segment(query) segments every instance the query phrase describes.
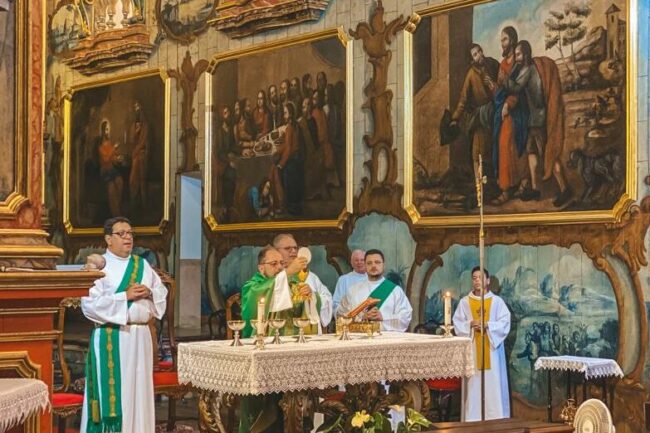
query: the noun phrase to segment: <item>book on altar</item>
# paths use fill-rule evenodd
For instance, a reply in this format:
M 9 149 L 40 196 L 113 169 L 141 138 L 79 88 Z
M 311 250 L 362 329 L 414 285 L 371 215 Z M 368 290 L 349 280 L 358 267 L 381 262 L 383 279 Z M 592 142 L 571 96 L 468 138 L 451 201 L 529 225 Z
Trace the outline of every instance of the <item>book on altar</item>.
M 368 298 L 365 300 L 347 314 L 347 317 L 351 318 L 355 317 L 361 313 L 368 310 L 373 307 L 380 302 L 380 299 L 374 298 Z

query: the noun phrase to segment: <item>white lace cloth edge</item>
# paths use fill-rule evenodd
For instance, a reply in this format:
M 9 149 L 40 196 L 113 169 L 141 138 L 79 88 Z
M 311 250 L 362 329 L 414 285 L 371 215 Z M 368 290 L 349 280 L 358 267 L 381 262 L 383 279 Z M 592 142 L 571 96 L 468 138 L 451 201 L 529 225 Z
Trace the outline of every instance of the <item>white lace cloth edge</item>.
M 47 386 L 43 381 L 36 379 L 25 379 L 27 378 L 15 379 L 0 379 L 0 433 L 4 432 L 10 428 L 22 423 L 31 415 L 39 411 L 42 412 L 50 408 L 49 392 Z
M 284 345 L 267 345 L 264 350 L 253 349 L 252 340 L 242 340 L 246 344 L 241 347 L 230 347 L 230 341 L 213 341 L 181 343 L 178 348 L 178 375 L 180 383 L 190 383 L 200 389 L 240 395 L 254 395 L 312 389 L 321 389 L 346 384 L 357 384 L 382 381 L 423 380 L 436 378 L 469 377 L 475 373 L 473 349 L 469 338 L 447 338 L 418 334 L 384 332 L 381 336 L 369 339 L 356 335 L 349 341 L 338 341 L 333 335 L 313 336 L 307 344 L 295 344 L 292 337 L 283 337 Z
M 539 357 L 535 363 L 535 370 L 552 370 L 573 371 L 583 373 L 586 379 L 615 376 L 623 378 L 625 374 L 615 360 L 602 358 L 596 358 L 569 356 L 553 356 L 551 357 Z

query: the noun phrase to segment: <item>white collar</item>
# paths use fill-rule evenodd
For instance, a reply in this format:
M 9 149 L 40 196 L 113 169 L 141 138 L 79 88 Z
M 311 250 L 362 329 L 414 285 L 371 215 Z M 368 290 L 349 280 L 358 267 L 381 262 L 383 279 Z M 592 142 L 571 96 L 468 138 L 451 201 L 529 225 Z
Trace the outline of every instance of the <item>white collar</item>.
M 118 256 L 110 251 L 111 250 L 106 249 L 105 255 L 109 258 L 114 260 L 121 261 L 127 261 L 130 259 L 131 255 L 127 256 L 126 258 Z

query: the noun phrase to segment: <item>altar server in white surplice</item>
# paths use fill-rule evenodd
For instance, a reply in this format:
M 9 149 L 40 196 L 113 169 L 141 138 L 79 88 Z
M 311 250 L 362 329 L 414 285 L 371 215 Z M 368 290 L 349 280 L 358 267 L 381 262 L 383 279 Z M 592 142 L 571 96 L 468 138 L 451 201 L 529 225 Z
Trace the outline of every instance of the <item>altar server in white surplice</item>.
M 301 290 L 311 289 L 311 292 L 316 300 L 316 305 L 321 305 L 318 314 L 320 317 L 318 324 L 318 334 L 322 334 L 324 330 L 331 321 L 333 316 L 332 301 L 332 295 L 328 288 L 323 284 L 317 275 L 313 272 L 309 271 L 303 285 Z M 298 251 L 298 245 L 292 234 L 280 234 L 274 237 L 272 244 L 274 248 L 278 250 L 283 257 L 284 265 L 287 266 L 296 259 Z
M 351 286 L 341 301 L 336 315 L 343 316 L 347 314 L 368 298 L 379 299 L 379 303 L 365 313 L 365 318 L 372 321 L 377 320 L 381 321 L 381 330 L 403 332 L 407 330 L 412 316 L 412 308 L 406 295 L 402 289 L 391 281 L 384 278 L 384 257 L 382 251 L 373 248 L 365 253 L 365 260 L 367 276 L 367 280 Z
M 511 320 L 511 315 L 504 301 L 498 296 L 489 291 L 489 272 L 484 269 L 485 305 L 485 354 L 484 358 L 485 378 L 485 420 L 510 417 L 510 408 L 506 360 L 504 346 L 504 342 L 510 330 Z M 472 338 L 476 365 L 476 373 L 466 380 L 464 392 L 465 400 L 462 413 L 462 421 L 474 421 L 481 420 L 481 354 L 482 347 L 480 325 L 481 287 L 481 276 L 480 267 L 472 269 L 472 293 L 462 298 L 453 316 L 453 323 L 457 335 Z
M 365 251 L 358 249 L 352 252 L 350 260 L 353 270 L 350 272 L 339 277 L 335 289 L 333 296 L 333 303 L 334 317 L 336 317 L 336 312 L 341 300 L 346 294 L 351 286 L 359 282 L 367 280 L 365 261 Z
M 131 254 L 133 247 L 133 230 L 128 219 L 121 217 L 108 219 L 104 226 L 105 239 L 108 247 L 104 256 L 106 263 L 103 278 L 96 280 L 87 297 L 82 297 L 82 309 L 85 316 L 96 324 L 91 334 L 86 369 L 86 384 L 81 426 L 81 433 L 109 432 L 134 433 L 153 433 L 155 429 L 152 340 L 148 324 L 151 317 L 162 318 L 165 311 L 167 291 L 158 276 L 144 258 Z

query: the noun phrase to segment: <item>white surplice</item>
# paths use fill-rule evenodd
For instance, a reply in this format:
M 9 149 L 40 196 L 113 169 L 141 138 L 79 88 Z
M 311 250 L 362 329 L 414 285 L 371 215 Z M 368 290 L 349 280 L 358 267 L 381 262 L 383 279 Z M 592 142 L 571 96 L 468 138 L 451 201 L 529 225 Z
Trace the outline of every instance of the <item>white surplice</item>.
M 367 273 L 359 273 L 352 271 L 339 277 L 335 289 L 333 297 L 333 308 L 334 318 L 337 314 L 337 310 L 342 298 L 346 295 L 350 287 L 357 283 L 367 280 Z
M 316 274 L 310 271 L 305 281 L 306 284 L 310 286 L 312 293 L 316 293 L 320 295 L 321 304 L 320 313 L 319 311 L 320 319 L 318 329 L 319 334 L 323 334 L 323 328 L 326 328 L 331 321 L 333 312 L 332 303 L 332 295 L 328 288 L 324 285 Z M 309 308 L 307 304 L 304 307 Z
M 485 296 L 486 300 L 491 298 L 490 314 L 487 323 L 487 334 L 489 339 L 490 369 L 485 369 L 485 420 L 510 417 L 510 410 L 507 369 L 504 345 L 504 341 L 510 330 L 511 315 L 504 301 L 498 296 L 489 291 Z M 464 379 L 464 402 L 461 421 L 481 421 L 481 372 L 477 369 L 475 374 L 468 379 Z M 469 302 L 470 297 L 480 301 L 480 297 L 471 293 L 462 298 L 453 316 L 453 322 L 455 331 L 458 336 L 474 338 L 474 333 L 470 325 L 473 318 Z
M 402 332 L 406 331 L 410 323 L 412 315 L 412 308 L 408 299 L 401 287 L 396 286 L 379 309 L 382 316 L 381 330 L 386 331 L 395 331 Z M 369 296 L 386 278 L 383 277 L 377 281 L 371 281 L 367 280 L 359 282 L 351 286 L 341 301 L 337 310 L 337 315 L 344 315 L 351 311 L 368 298 Z
M 141 259 L 144 269 L 141 283 L 152 291 L 152 298 L 134 301 L 129 309 L 125 292 L 115 293 L 121 282 L 130 258 L 121 258 L 108 251 L 103 255 L 106 261 L 103 278 L 96 280 L 87 297 L 82 298 L 81 307 L 85 316 L 97 324 L 120 324 L 119 337 L 121 388 L 122 433 L 155 433 L 155 414 L 153 380 L 153 366 L 152 337 L 147 322 L 153 317 L 161 319 L 165 312 L 167 290 L 146 260 Z M 95 350 L 96 357 L 99 361 L 99 332 L 89 343 L 90 349 Z M 82 410 L 81 433 L 85 433 L 88 415 L 85 401 Z

